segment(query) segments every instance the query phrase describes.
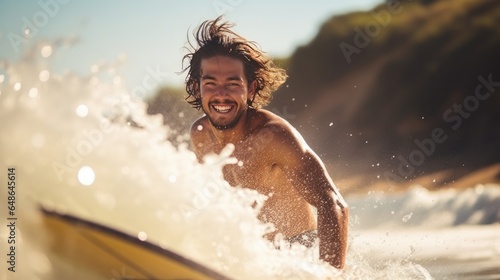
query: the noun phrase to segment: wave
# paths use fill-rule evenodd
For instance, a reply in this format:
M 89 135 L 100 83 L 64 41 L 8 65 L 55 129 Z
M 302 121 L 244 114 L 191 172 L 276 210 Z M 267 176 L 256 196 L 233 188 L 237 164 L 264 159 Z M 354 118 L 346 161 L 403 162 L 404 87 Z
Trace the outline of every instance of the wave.
M 387 228 L 420 227 L 433 228 L 450 227 L 462 225 L 486 225 L 500 222 L 500 185 L 494 184 L 479 184 L 474 187 L 463 190 L 448 189 L 436 191 L 430 191 L 421 186 L 415 186 L 404 192 L 394 193 L 370 192 L 365 195 L 354 195 L 347 198 L 350 208 L 353 228 L 365 229 L 370 228 Z
M 262 203 L 262 197 L 254 191 L 230 187 L 221 174 L 223 165 L 233 162 L 230 148 L 200 164 L 186 144 L 176 147 L 164 139 L 170 131 L 159 116 L 147 116 L 143 101 L 130 95 L 124 87 L 118 69 L 113 64 L 93 66 L 90 76 L 82 76 L 68 72 L 60 74 L 51 71 L 51 58 L 62 44 L 43 42 L 33 46 L 18 62 L 4 61 L 0 62 L 0 155 L 0 168 L 16 167 L 19 175 L 19 207 L 25 208 L 20 213 L 23 223 L 19 226 L 20 260 L 25 269 L 18 276 L 25 279 L 52 279 L 66 269 L 71 272 L 67 278 L 76 279 L 74 270 L 80 266 L 60 257 L 47 247 L 49 242 L 37 220 L 36 206 L 40 204 L 47 209 L 93 221 L 152 242 L 236 279 L 386 279 L 396 275 L 401 279 L 429 279 L 430 277 L 420 265 L 398 261 L 384 268 L 373 268 L 353 249 L 349 250 L 346 270 L 340 271 L 318 260 L 318 246 L 308 249 L 299 246 L 278 250 L 262 236 L 273 227 L 258 220 L 258 209 L 251 206 L 256 201 Z M 400 196 L 371 194 L 363 198 L 350 198 L 351 207 L 356 227 L 380 225 L 391 210 L 394 216 L 411 214 L 406 224 L 412 224 L 438 204 L 432 201 L 432 195 L 417 189 Z M 483 196 L 489 199 L 492 188 L 485 187 Z M 7 237 L 7 227 L 1 227 L 0 234 Z M 466 217 L 457 208 L 451 214 Z

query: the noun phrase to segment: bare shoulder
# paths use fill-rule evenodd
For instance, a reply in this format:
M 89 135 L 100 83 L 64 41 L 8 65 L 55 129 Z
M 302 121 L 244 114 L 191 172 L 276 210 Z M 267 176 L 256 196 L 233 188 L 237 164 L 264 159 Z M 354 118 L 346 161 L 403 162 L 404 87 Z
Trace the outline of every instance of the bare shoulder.
M 203 116 L 192 123 L 190 130 L 190 135 L 191 147 L 197 156 L 200 161 L 204 152 L 202 148 L 204 146 L 203 143 L 209 143 L 210 137 L 208 133 L 208 120 L 206 116 Z
M 255 111 L 257 115 L 260 120 L 260 133 L 268 134 L 267 138 L 272 140 L 277 146 L 272 147 L 276 150 L 278 147 L 282 148 L 290 148 L 292 147 L 302 149 L 300 150 L 309 149 L 303 138 L 300 134 L 289 122 L 277 115 L 273 113 L 263 109 Z
M 201 141 L 204 136 L 205 138 L 206 133 L 206 129 L 203 129 L 207 127 L 208 121 L 206 116 L 203 116 L 194 121 L 192 125 L 191 124 L 190 133 L 191 141 L 195 141 L 196 142 Z
M 291 124 L 281 117 L 267 110 L 261 109 L 257 109 L 254 114 L 254 118 L 258 120 L 258 122 L 262 128 L 277 129 L 281 129 L 288 130 L 293 128 Z

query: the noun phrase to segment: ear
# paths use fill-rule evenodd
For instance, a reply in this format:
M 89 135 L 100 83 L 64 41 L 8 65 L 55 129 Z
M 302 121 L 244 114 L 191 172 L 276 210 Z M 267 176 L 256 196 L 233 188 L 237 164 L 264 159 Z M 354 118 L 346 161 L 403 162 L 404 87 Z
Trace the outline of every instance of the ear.
M 248 99 L 252 100 L 254 97 L 256 93 L 257 86 L 257 82 L 258 81 L 254 80 L 249 84 L 248 89 Z

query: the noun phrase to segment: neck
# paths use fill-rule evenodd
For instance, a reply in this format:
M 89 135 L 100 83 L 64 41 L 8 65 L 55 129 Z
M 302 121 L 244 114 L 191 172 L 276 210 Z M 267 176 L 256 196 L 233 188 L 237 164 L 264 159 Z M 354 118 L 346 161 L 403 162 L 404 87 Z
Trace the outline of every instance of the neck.
M 222 130 L 218 129 L 211 124 L 210 124 L 212 132 L 218 141 L 222 146 L 226 146 L 227 144 L 231 143 L 235 144 L 244 140 L 247 136 L 247 121 L 249 117 L 249 111 L 253 109 L 247 108 L 243 113 L 237 124 L 234 127 Z

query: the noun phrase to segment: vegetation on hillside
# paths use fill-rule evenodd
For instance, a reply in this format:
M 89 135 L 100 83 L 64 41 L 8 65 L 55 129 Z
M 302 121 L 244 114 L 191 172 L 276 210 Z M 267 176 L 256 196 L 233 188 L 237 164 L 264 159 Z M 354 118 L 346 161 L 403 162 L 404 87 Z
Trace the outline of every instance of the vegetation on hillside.
M 314 39 L 309 44 L 297 48 L 290 58 L 275 59 L 276 63 L 286 69 L 289 77 L 285 85 L 277 91 L 268 109 L 283 116 L 295 126 L 335 173 L 350 176 L 371 170 L 376 164 L 377 174 L 392 174 L 399 178 L 410 179 L 434 171 L 452 169 L 465 173 L 500 160 L 500 4 L 498 0 L 412 0 L 390 0 L 372 10 L 333 16 L 322 25 Z M 163 113 L 165 121 L 175 131 L 168 138 L 174 142 L 182 140 L 175 133 L 185 135 L 192 121 L 201 114 L 186 104 L 184 90 L 164 88 L 150 102 L 149 113 Z
M 186 97 L 185 90 L 181 88 L 163 87 L 156 93 L 154 97 L 147 101 L 148 104 L 147 113 L 151 115 L 162 114 L 164 122 L 171 129 L 166 137 L 167 140 L 176 145 L 185 142 L 189 139 L 188 135 L 189 129 L 193 121 L 201 115 L 201 113 L 189 105 L 185 99 Z
M 402 161 L 393 159 L 400 155 L 409 162 L 411 153 L 419 148 L 415 140 L 432 139 L 434 129 L 442 129 L 446 140 L 442 143 L 436 143 L 432 151 L 421 160 L 413 154 L 419 170 L 412 173 L 409 177 L 421 175 L 431 169 L 460 167 L 466 165 L 470 168 L 500 161 L 500 63 L 500 2 L 493 0 L 472 1 L 464 0 L 442 1 L 389 1 L 370 11 L 334 16 L 324 23 L 316 36 L 308 45 L 298 48 L 288 62 L 288 87 L 281 88 L 276 94 L 271 105 L 280 108 L 287 107 L 287 111 L 298 116 L 290 121 L 311 137 L 311 141 L 324 157 L 337 163 L 352 166 L 355 162 L 371 159 L 383 162 L 387 170 L 395 171 Z M 350 173 L 360 172 L 355 167 Z M 354 134 L 359 137 L 345 137 Z M 328 123 L 334 124 L 329 129 Z

